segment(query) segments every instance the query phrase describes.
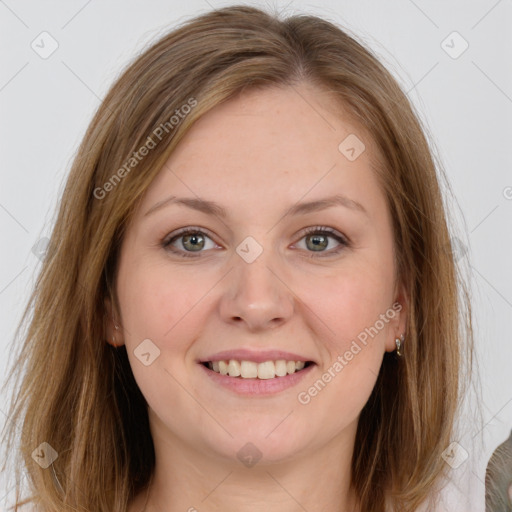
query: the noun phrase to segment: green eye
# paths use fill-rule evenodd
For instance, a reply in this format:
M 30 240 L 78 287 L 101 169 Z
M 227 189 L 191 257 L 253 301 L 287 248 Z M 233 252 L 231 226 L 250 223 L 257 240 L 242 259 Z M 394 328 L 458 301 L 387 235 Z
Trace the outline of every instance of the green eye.
M 208 249 L 207 244 L 208 239 L 214 245 L 209 249 L 217 247 L 209 235 L 203 230 L 199 228 L 188 227 L 181 230 L 173 236 L 162 243 L 163 248 L 182 257 L 199 257 L 203 249 Z M 332 228 L 318 226 L 316 227 L 308 228 L 300 240 L 306 239 L 306 252 L 321 253 L 321 256 L 328 256 L 337 254 L 346 247 L 349 246 L 349 242 Z M 326 250 L 329 245 L 329 239 L 335 240 L 340 245 L 330 250 Z M 181 239 L 178 248 L 175 244 Z
M 206 239 L 211 240 L 209 236 L 202 230 L 195 228 L 185 228 L 179 232 L 168 240 L 163 243 L 163 247 L 180 256 L 185 257 L 196 257 L 196 256 L 188 253 L 200 253 L 203 248 L 205 248 L 206 243 Z M 182 239 L 180 245 L 184 250 L 179 249 L 174 246 L 174 243 L 180 239 Z
M 182 235 L 183 240 L 182 243 L 183 247 L 187 248 L 187 249 L 191 248 L 192 251 L 199 251 L 205 246 L 204 237 L 200 234 L 194 233 L 196 234 L 190 234 Z M 190 247 L 187 246 L 190 244 Z
M 308 228 L 304 237 L 306 240 L 306 247 L 313 252 L 323 253 L 327 255 L 338 254 L 341 250 L 349 245 L 348 241 L 334 230 L 332 228 L 324 227 L 314 227 L 312 228 Z M 329 239 L 334 239 L 341 245 L 331 250 L 327 251 L 325 250 L 329 244 Z

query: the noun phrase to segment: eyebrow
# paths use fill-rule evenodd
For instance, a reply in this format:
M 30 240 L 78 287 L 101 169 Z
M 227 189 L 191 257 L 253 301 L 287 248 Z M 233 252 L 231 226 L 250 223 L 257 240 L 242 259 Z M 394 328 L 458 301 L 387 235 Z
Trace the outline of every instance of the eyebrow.
M 299 203 L 293 205 L 284 212 L 283 217 L 304 214 L 325 209 L 336 206 L 342 206 L 368 215 L 367 211 L 362 204 L 343 195 L 339 194 L 312 201 Z M 211 215 L 215 215 L 225 219 L 228 217 L 227 210 L 219 204 L 212 201 L 199 198 L 179 198 L 175 196 L 171 196 L 158 202 L 151 207 L 144 215 L 144 218 L 155 212 L 171 204 L 183 205 L 189 208 Z

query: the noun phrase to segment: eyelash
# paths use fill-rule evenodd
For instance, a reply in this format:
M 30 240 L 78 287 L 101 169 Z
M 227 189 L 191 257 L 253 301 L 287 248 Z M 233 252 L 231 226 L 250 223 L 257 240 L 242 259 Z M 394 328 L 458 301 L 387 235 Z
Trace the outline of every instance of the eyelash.
M 306 229 L 301 239 L 309 235 L 315 234 L 328 235 L 340 243 L 338 247 L 327 252 L 327 253 L 320 251 L 318 255 L 312 254 L 315 252 L 312 251 L 311 257 L 326 257 L 336 255 L 345 248 L 350 246 L 349 242 L 346 238 L 339 235 L 336 231 L 331 228 L 323 226 L 315 226 Z M 169 239 L 165 239 L 162 243 L 162 247 L 181 257 L 188 258 L 195 258 L 200 257 L 200 253 L 205 251 L 199 251 L 197 255 L 193 255 L 189 252 L 175 249 L 171 244 L 177 239 L 188 234 L 201 234 L 206 236 L 211 239 L 207 231 L 200 228 L 188 227 L 179 231 Z

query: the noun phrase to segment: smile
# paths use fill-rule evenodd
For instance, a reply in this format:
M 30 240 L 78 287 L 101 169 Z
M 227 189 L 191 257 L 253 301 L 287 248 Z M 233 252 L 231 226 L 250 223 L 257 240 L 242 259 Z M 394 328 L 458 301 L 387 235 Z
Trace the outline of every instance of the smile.
M 272 360 L 257 362 L 245 360 L 230 360 L 205 361 L 198 364 L 198 366 L 212 383 L 237 395 L 267 397 L 295 387 L 318 365 L 311 361 Z
M 219 374 L 244 379 L 260 379 L 264 380 L 291 375 L 302 370 L 312 362 L 279 360 L 273 361 L 271 360 L 257 363 L 253 361 L 229 359 L 231 360 L 210 361 L 203 363 L 207 368 Z

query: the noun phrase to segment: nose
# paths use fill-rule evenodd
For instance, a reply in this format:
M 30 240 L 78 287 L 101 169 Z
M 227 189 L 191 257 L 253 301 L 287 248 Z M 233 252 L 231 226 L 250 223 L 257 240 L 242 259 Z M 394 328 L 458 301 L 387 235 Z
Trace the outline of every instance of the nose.
M 293 294 L 282 271 L 280 273 L 276 258 L 272 259 L 270 250 L 264 250 L 251 264 L 236 254 L 233 259 L 235 268 L 227 275 L 227 284 L 221 300 L 220 312 L 224 321 L 235 324 L 244 324 L 249 331 L 256 332 L 271 329 L 283 324 L 292 316 L 294 308 Z

